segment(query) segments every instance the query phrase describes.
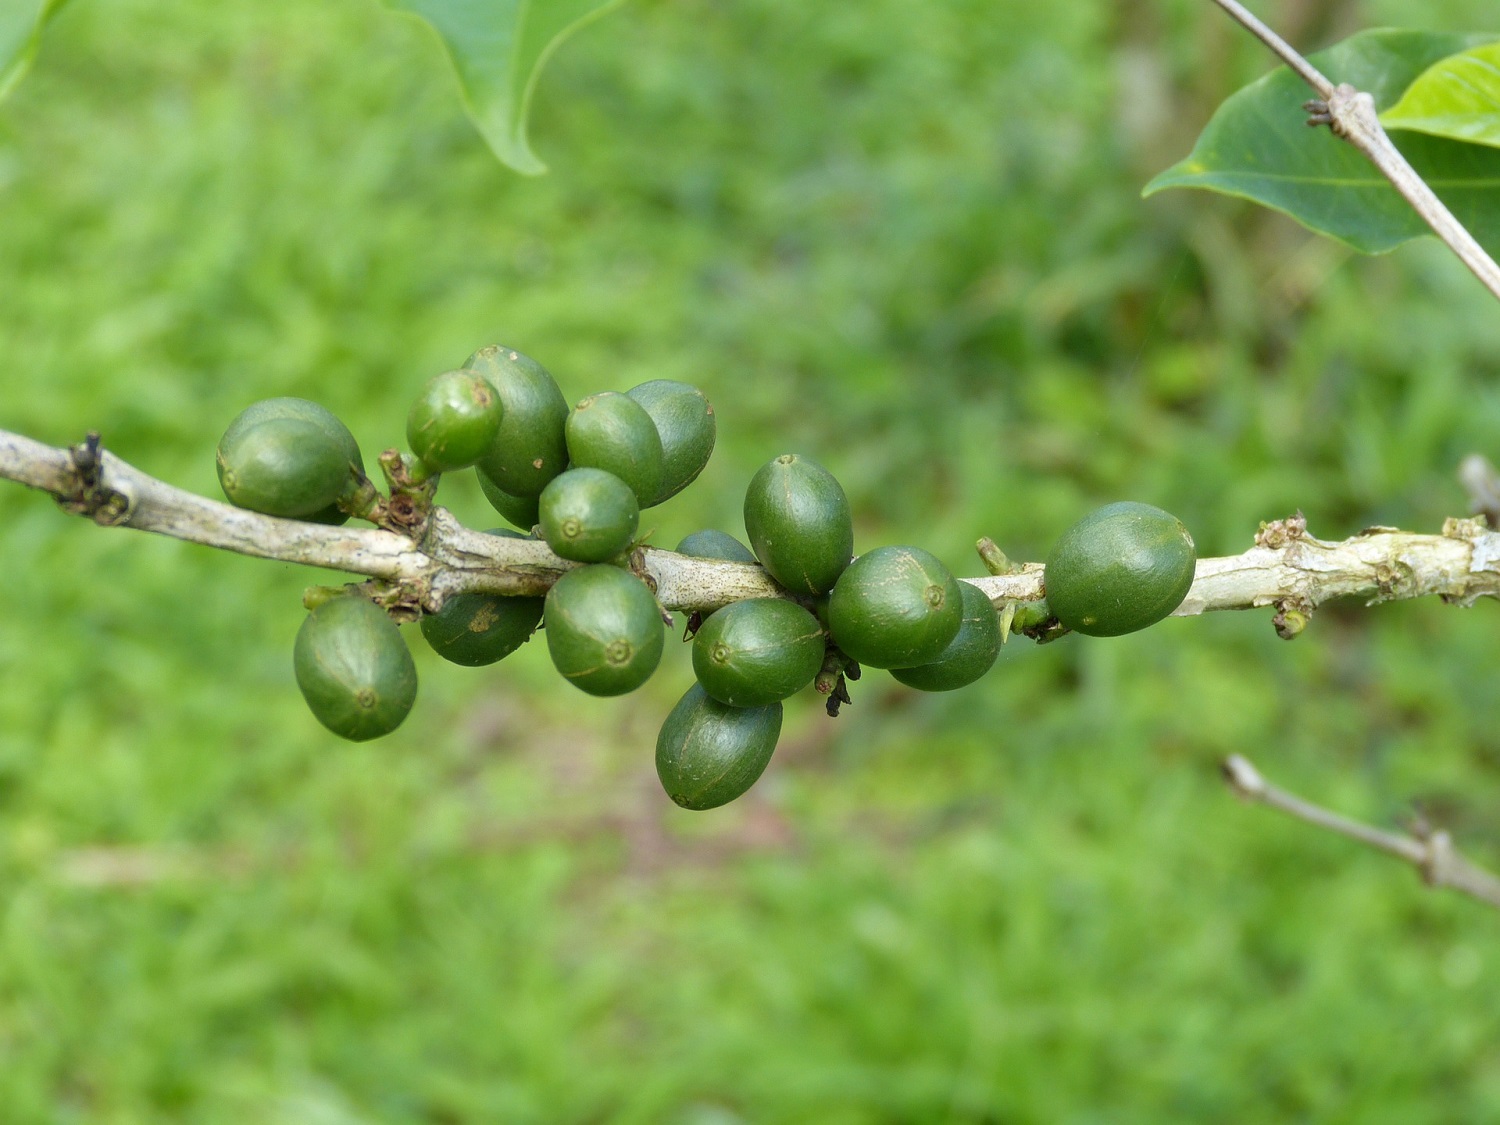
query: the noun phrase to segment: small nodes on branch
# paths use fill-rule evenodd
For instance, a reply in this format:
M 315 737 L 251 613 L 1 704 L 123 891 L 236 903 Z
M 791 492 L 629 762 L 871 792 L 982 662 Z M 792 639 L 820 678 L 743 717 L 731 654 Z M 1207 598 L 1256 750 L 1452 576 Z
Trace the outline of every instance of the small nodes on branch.
M 1299 515 L 1265 524 L 1256 537 L 1256 546 L 1242 555 L 1199 560 L 1192 588 L 1175 614 L 1185 616 L 1221 609 L 1278 606 L 1307 615 L 1327 601 L 1342 597 L 1362 598 L 1369 604 L 1436 594 L 1451 604 L 1468 606 L 1481 597 L 1500 597 L 1500 536 L 1473 520 L 1449 520 L 1438 536 L 1377 527 L 1340 542 L 1322 541 L 1307 533 L 1305 519 Z
M 118 526 L 128 519 L 132 506 L 129 494 L 104 484 L 101 436 L 98 431 L 90 431 L 83 442 L 68 449 L 75 486 L 66 494 L 58 494 L 56 498 L 60 506 L 71 514 L 86 516 L 101 526 Z
M 1262 522 L 1255 536 L 1255 546 L 1278 551 L 1307 535 L 1307 523 L 1305 515 L 1299 510 L 1291 516 L 1285 519 Z

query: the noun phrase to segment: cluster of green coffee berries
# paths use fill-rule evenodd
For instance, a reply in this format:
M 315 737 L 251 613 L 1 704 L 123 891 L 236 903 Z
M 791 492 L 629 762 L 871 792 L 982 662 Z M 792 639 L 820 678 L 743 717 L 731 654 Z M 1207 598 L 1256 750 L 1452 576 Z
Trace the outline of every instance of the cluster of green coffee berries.
M 460 665 L 488 665 L 514 652 L 543 626 L 552 663 L 571 684 L 595 696 L 623 695 L 647 681 L 663 656 L 666 617 L 647 583 L 630 568 L 642 510 L 673 497 L 701 474 L 716 443 L 715 413 L 699 389 L 667 379 L 589 396 L 570 408 L 544 367 L 514 350 L 494 345 L 428 383 L 408 414 L 409 459 L 391 453 L 399 479 L 419 491 L 440 475 L 474 467 L 488 502 L 521 532 L 498 528 L 490 534 L 541 537 L 560 558 L 576 562 L 541 598 L 459 593 L 421 620 L 421 632 L 437 654 Z M 668 795 L 683 808 L 710 809 L 742 795 L 764 771 L 780 734 L 783 700 L 815 683 L 834 715 L 863 666 L 888 669 L 899 682 L 926 691 L 952 690 L 973 683 L 993 667 L 1006 634 L 995 608 L 976 584 L 958 581 L 938 558 L 915 546 L 880 547 L 855 557 L 850 505 L 834 475 L 806 457 L 790 454 L 771 459 L 750 480 L 743 505 L 748 546 L 720 531 L 695 532 L 676 547 L 683 555 L 761 565 L 785 595 L 744 599 L 688 620 L 696 682 L 666 717 L 656 747 L 657 772 Z M 1040 634 L 1122 635 L 1159 621 L 1179 606 L 1193 580 L 1194 542 L 1178 519 L 1146 504 L 1121 503 L 1095 511 L 1063 535 L 1046 563 L 1046 609 L 1031 611 Z M 268 514 L 326 523 L 375 514 L 384 500 L 366 477 L 358 444 L 336 416 L 311 401 L 283 397 L 253 404 L 232 423 L 217 447 L 220 483 L 231 503 Z M 312 712 L 330 730 L 353 741 L 378 737 L 399 727 L 416 699 L 415 665 L 394 621 L 374 600 L 353 593 L 316 599 L 297 636 L 294 659 L 297 681 Z

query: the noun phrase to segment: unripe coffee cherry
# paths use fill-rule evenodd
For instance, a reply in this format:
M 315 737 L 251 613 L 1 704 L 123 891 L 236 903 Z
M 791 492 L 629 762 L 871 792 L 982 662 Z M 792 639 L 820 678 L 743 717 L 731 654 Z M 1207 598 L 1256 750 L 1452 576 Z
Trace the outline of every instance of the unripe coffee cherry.
M 478 463 L 494 484 L 508 494 L 519 497 L 537 497 L 546 484 L 566 467 L 567 455 L 563 429 L 568 415 L 567 401 L 549 373 L 535 361 L 512 349 L 496 344 L 476 351 L 463 366 L 482 375 L 497 390 L 504 412 L 491 448 Z
M 784 587 L 797 594 L 820 594 L 830 591 L 849 562 L 853 548 L 853 527 L 848 499 L 830 472 L 808 458 L 789 453 L 773 460 L 759 470 L 748 485 L 744 505 L 744 521 L 752 550 L 769 573 Z
M 361 596 L 339 596 L 311 611 L 299 630 L 294 648 L 294 669 L 299 687 L 314 716 L 331 732 L 356 742 L 376 738 L 395 730 L 411 711 L 418 690 L 415 665 L 394 621 L 380 608 Z
M 926 551 L 913 547 L 881 547 L 860 556 L 841 575 L 830 596 L 828 606 L 829 627 L 834 643 L 848 656 L 861 664 L 888 669 L 929 663 L 938 657 L 959 631 L 963 617 L 962 596 L 958 583 L 941 561 Z
M 659 379 L 640 384 L 625 393 L 643 407 L 651 418 L 659 434 L 664 456 L 663 482 L 657 495 L 642 507 L 654 506 L 675 495 L 696 479 L 710 459 L 716 440 L 716 422 L 712 406 L 697 387 L 671 380 Z
M 258 401 L 245 408 L 231 423 L 221 441 L 237 438 L 240 432 L 268 419 L 279 418 L 296 418 L 316 425 L 339 446 L 356 474 L 362 476 L 364 472 L 362 455 L 356 440 L 344 423 L 328 409 L 313 401 L 294 397 L 279 397 Z
M 677 553 L 695 558 L 716 559 L 752 564 L 759 562 L 752 551 L 733 536 L 717 530 L 705 529 L 686 536 L 675 548 Z
M 476 471 L 482 493 L 495 510 L 515 526 L 525 532 L 530 533 L 539 521 L 539 496 L 518 497 L 505 492 L 494 483 L 480 465 Z
M 409 411 L 407 422 L 407 439 L 413 453 L 427 465 L 440 472 L 453 472 L 473 465 L 492 448 L 503 417 L 503 406 L 497 392 L 483 376 L 472 370 L 443 372 L 430 380 Z
M 549 482 L 541 495 L 539 505 L 541 531 L 550 548 L 560 557 L 581 562 L 603 562 L 617 555 L 629 546 L 638 528 L 639 510 L 636 496 L 626 484 L 609 472 L 593 468 L 571 468 Z
M 317 403 L 296 397 L 278 397 L 253 403 L 239 414 L 231 423 L 219 443 L 219 449 L 237 446 L 243 434 L 260 423 L 274 419 L 298 419 L 316 425 L 343 451 L 350 469 L 347 487 L 352 490 L 355 483 L 364 476 L 363 458 L 356 440 L 346 426 L 329 410 Z M 338 508 L 336 503 L 331 502 L 323 509 L 297 517 L 308 521 L 331 525 L 341 525 L 350 517 Z
M 530 639 L 541 619 L 544 601 L 541 597 L 504 596 L 476 593 L 463 593 L 449 596 L 438 613 L 424 616 L 419 623 L 423 636 L 438 655 L 451 662 L 465 666 L 481 666 L 494 663 L 509 655 Z M 489 529 L 487 534 L 508 538 L 526 538 L 508 529 Z
M 1196 556 L 1194 541 L 1180 520 L 1159 508 L 1135 502 L 1120 502 L 1098 509 L 1068 529 L 1058 541 L 1047 559 L 1044 577 L 1047 601 L 1055 617 L 1071 630 L 1091 636 L 1116 636 L 1139 630 L 1168 617 L 1182 602 L 1194 580 Z
M 627 395 L 606 391 L 581 400 L 566 421 L 566 443 L 572 465 L 601 469 L 615 475 L 630 487 L 642 507 L 649 505 L 662 487 L 664 464 L 662 443 L 654 423 L 645 408 Z
M 689 810 L 706 810 L 726 804 L 745 793 L 763 773 L 773 753 L 782 724 L 782 706 L 779 702 L 751 708 L 736 708 L 721 703 L 709 696 L 698 683 L 693 685 L 668 715 L 661 728 L 656 747 L 656 767 L 663 789 L 676 804 Z
M 545 632 L 552 661 L 557 670 L 579 689 L 596 696 L 614 696 L 634 690 L 648 679 L 660 661 L 664 645 L 665 629 L 656 600 L 644 583 L 625 570 L 605 565 L 590 565 L 565 573 L 548 591 L 544 612 Z
M 284 396 L 255 402 L 240 413 L 230 425 L 221 441 L 221 446 L 234 443 L 240 434 L 261 422 L 275 418 L 294 418 L 309 422 L 317 426 L 342 449 L 350 465 L 349 491 L 364 475 L 363 458 L 356 439 L 340 419 L 328 409 L 313 401 L 295 397 Z M 335 526 L 345 523 L 350 517 L 333 502 L 326 507 L 313 513 L 298 517 L 306 521 Z
M 306 517 L 326 511 L 354 482 L 344 450 L 320 426 L 297 417 L 267 418 L 247 426 L 235 426 L 220 440 L 215 459 L 222 490 L 233 505 L 266 514 L 287 517 Z
M 813 682 L 823 662 L 827 645 L 823 631 L 814 617 L 795 603 L 779 598 L 753 598 L 734 602 L 708 616 L 698 631 L 693 642 L 693 672 L 708 694 L 722 703 L 738 707 L 759 706 L 783 700 Z
M 890 669 L 892 676 L 906 686 L 929 692 L 954 690 L 975 682 L 989 671 L 998 657 L 1001 646 L 999 619 L 988 597 L 973 583 L 959 582 L 963 617 L 958 633 L 932 662 L 910 667 Z

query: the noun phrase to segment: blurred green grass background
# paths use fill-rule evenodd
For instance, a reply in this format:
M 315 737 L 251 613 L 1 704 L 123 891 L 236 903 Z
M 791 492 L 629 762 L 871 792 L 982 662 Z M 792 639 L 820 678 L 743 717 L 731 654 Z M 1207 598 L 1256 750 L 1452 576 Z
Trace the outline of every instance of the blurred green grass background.
M 398 734 L 370 746 L 338 743 L 306 715 L 290 671 L 301 589 L 329 576 L 63 519 L 45 497 L 0 487 L 0 1120 L 33 1123 L 867 1122 L 1476 1121 L 1500 1116 L 1500 972 L 1494 915 L 1456 896 L 1428 893 L 1397 864 L 1228 798 L 1214 763 L 1240 751 L 1284 784 L 1373 822 L 1398 824 L 1417 801 L 1484 861 L 1500 862 L 1495 606 L 1327 610 L 1295 645 L 1276 640 L 1266 613 L 1177 621 L 1119 640 L 1012 646 L 987 681 L 952 697 L 921 697 L 868 677 L 837 722 L 798 700 L 771 771 L 745 800 L 713 815 L 679 812 L 660 794 L 651 765 L 655 728 L 691 676 L 680 644 L 642 692 L 595 701 L 559 683 L 538 643 L 491 670 L 443 667 L 409 630 L 424 681 L 416 711 Z M 397 442 L 416 386 L 497 339 L 546 362 L 571 398 L 665 376 L 703 386 L 720 415 L 721 447 L 698 485 L 650 516 L 661 544 L 707 524 L 737 533 L 743 482 L 769 456 L 801 450 L 835 470 L 855 503 L 859 547 L 914 540 L 971 574 L 979 534 L 1028 559 L 1093 504 L 1129 496 L 1179 512 L 1207 555 L 1244 550 L 1258 523 L 1302 508 L 1325 538 L 1378 522 L 1428 530 L 1465 505 L 1451 474 L 1462 453 L 1500 446 L 1500 320 L 1484 292 L 1435 244 L 1361 260 L 1275 216 L 1210 195 L 1137 199 L 1140 184 L 1184 151 L 1219 99 L 1268 68 L 1266 54 L 1206 3 L 940 0 L 805 7 L 763 0 L 639 0 L 567 45 L 544 78 L 533 133 L 554 174 L 526 181 L 497 166 L 465 119 L 433 38 L 373 3 L 77 1 L 58 20 L 32 75 L 0 112 L 0 426 L 62 444 L 96 427 L 114 451 L 156 475 L 213 496 L 212 447 L 224 424 L 254 398 L 297 393 L 335 408 L 371 452 Z M 1495 14 L 1482 0 L 1261 5 L 1292 40 L 1314 48 L 1365 25 L 1482 28 Z M 441 498 L 472 524 L 494 523 L 471 480 L 450 480 Z

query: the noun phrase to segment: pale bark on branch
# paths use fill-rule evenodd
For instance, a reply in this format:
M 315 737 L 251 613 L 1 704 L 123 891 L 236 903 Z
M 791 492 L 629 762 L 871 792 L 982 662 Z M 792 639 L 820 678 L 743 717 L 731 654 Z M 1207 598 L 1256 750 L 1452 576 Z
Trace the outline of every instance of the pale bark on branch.
M 450 595 L 465 592 L 537 596 L 575 564 L 557 558 L 542 541 L 493 537 L 465 527 L 443 508 L 435 508 L 419 539 L 377 528 L 335 527 L 261 515 L 192 494 L 151 477 L 104 450 L 98 453 L 95 474 L 79 469 L 79 447 L 58 448 L 0 430 L 0 476 L 53 494 L 64 508 L 108 525 L 129 527 L 253 556 L 337 570 L 386 582 L 402 591 L 401 603 L 435 612 Z M 1487 530 L 1482 520 L 1451 519 L 1437 536 L 1376 527 L 1338 543 L 1312 538 L 1300 516 L 1263 525 L 1252 548 L 1240 555 L 1199 560 L 1193 586 L 1177 613 L 1184 616 L 1219 610 L 1275 607 L 1283 635 L 1293 635 L 1313 610 L 1333 597 L 1355 597 L 1374 602 L 1434 595 L 1465 606 L 1482 597 L 1500 597 L 1500 534 Z M 691 558 L 655 548 L 640 548 L 633 562 L 666 610 L 707 611 L 744 598 L 785 595 L 758 565 Z M 1042 564 L 1028 562 L 1009 574 L 970 579 L 999 607 L 1039 600 L 1045 595 Z

